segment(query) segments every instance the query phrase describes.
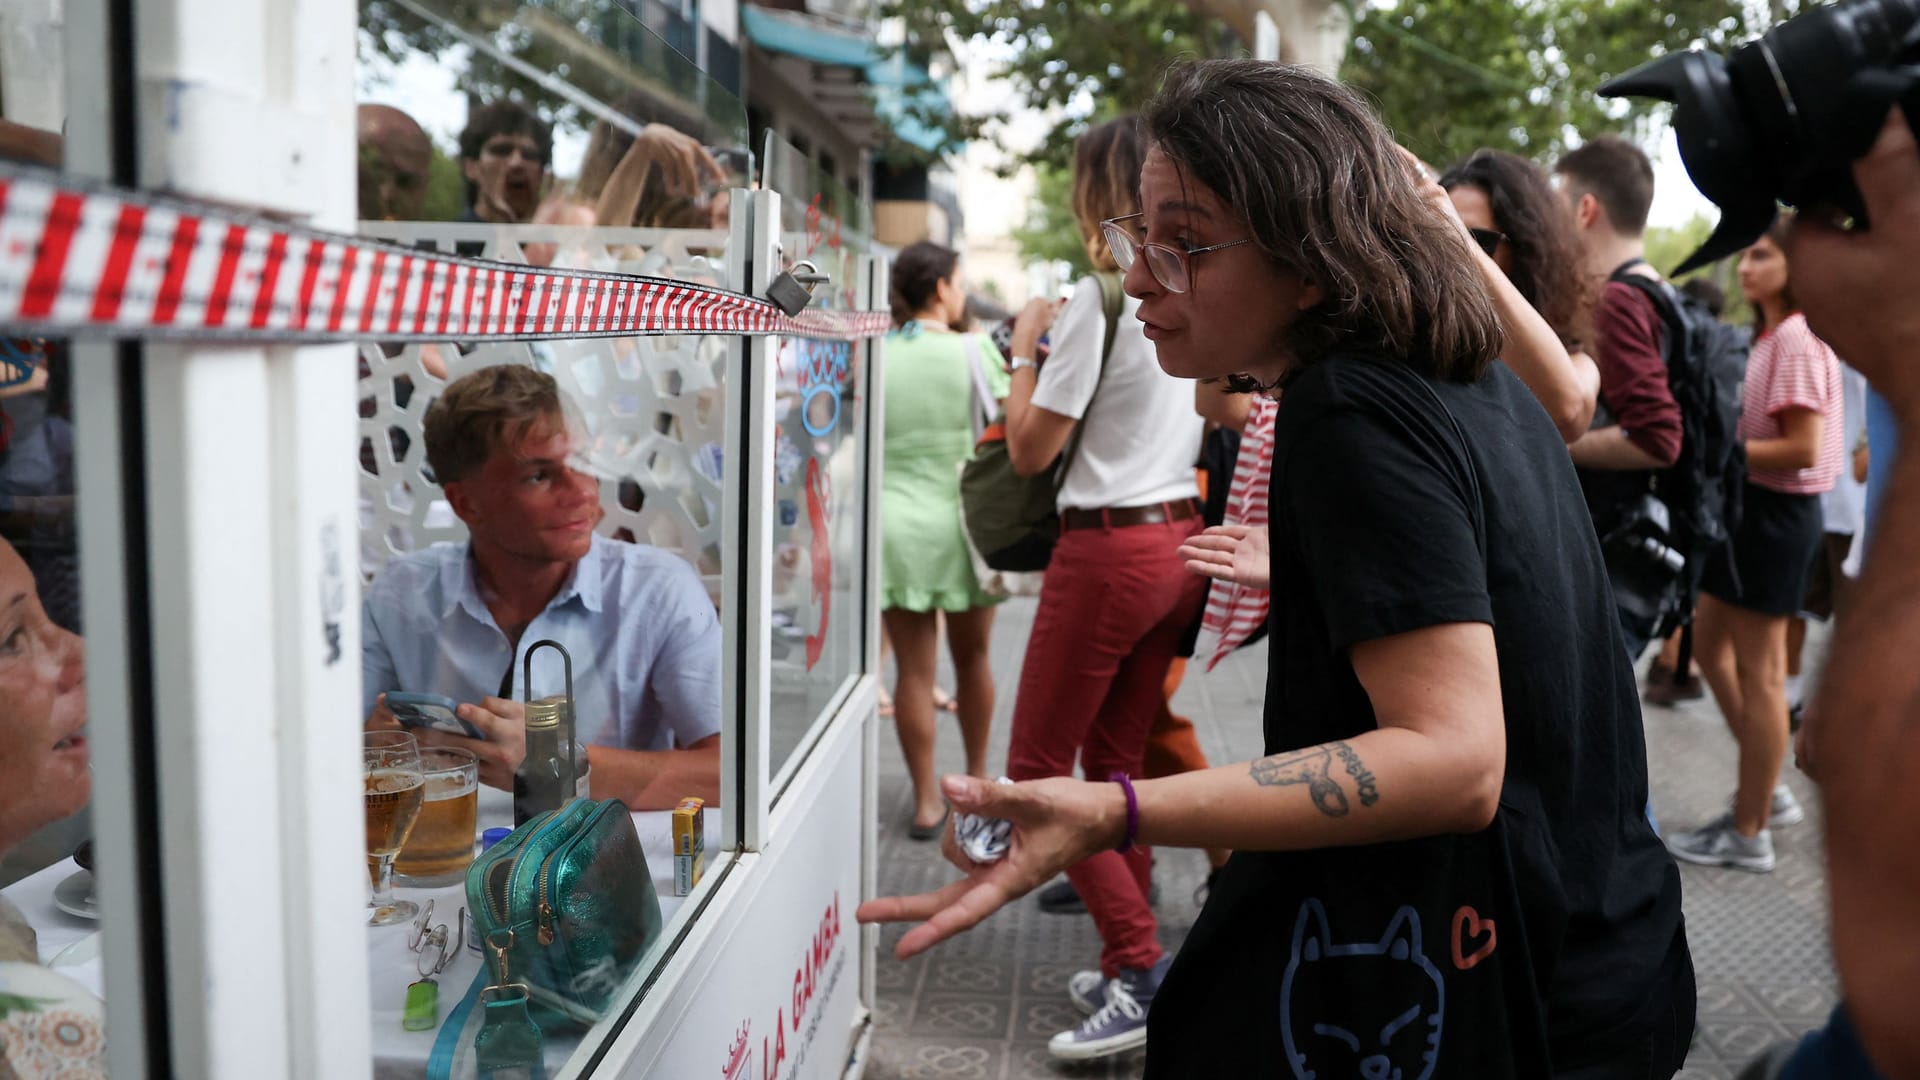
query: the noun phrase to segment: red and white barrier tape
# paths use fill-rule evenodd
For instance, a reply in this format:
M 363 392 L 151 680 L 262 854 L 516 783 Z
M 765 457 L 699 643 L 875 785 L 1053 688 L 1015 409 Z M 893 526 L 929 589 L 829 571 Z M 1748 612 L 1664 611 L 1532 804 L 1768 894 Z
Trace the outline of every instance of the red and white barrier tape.
M 856 341 L 886 332 L 887 313 L 809 310 L 791 318 L 767 300 L 717 288 L 661 278 L 542 268 L 428 252 L 311 229 L 0 163 L 0 334 L 57 337 L 148 337 L 285 343 L 337 340 L 430 341 L 690 334 L 781 335 Z

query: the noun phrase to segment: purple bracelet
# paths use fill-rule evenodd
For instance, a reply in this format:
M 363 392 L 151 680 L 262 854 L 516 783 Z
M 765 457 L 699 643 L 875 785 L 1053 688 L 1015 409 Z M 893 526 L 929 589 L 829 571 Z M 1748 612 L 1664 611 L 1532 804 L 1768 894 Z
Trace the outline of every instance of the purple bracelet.
M 1136 793 L 1128 775 L 1123 772 L 1114 772 L 1109 775 L 1108 779 L 1121 785 L 1125 794 L 1127 805 L 1127 819 L 1126 830 L 1122 841 L 1114 850 L 1120 853 L 1129 852 L 1134 846 L 1139 831 L 1139 811 Z

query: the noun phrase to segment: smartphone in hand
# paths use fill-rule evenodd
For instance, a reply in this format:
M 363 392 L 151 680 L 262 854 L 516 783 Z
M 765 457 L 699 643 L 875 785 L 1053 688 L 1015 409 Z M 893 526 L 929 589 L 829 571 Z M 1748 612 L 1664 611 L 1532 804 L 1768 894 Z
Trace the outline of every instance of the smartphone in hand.
M 420 728 L 476 739 L 485 740 L 485 734 L 473 724 L 458 717 L 457 712 L 458 703 L 454 699 L 441 695 L 426 693 L 390 692 L 385 695 L 385 704 L 402 726 L 410 730 Z

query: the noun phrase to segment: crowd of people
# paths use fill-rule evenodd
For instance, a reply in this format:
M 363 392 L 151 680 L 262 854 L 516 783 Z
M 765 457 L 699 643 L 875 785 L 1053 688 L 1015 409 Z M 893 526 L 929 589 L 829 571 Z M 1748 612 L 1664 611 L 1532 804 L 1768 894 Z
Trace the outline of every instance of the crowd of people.
M 1036 300 L 1013 319 L 1004 349 L 969 325 L 965 268 L 954 250 L 919 243 L 896 258 L 887 353 L 882 618 L 895 655 L 894 719 L 914 792 L 909 834 L 942 843 L 965 877 L 933 893 L 863 903 L 862 921 L 914 921 L 897 950 L 911 956 L 1052 881 L 1048 906 L 1090 914 L 1102 952 L 1066 989 L 1085 1019 L 1050 1042 L 1056 1057 L 1080 1060 L 1145 1049 L 1148 1077 L 1253 1074 L 1594 1079 L 1673 1076 L 1694 1034 L 1694 977 L 1674 860 L 1763 874 L 1776 866 L 1771 833 L 1807 817 L 1780 775 L 1789 750 L 1825 790 L 1835 946 L 1848 1002 L 1829 1026 L 1767 1067 L 1797 1077 L 1909 1075 L 1920 1063 L 1901 1005 L 1916 969 L 1911 763 L 1920 628 L 1920 461 L 1891 432 L 1920 412 L 1911 248 L 1920 242 L 1920 149 L 1898 112 L 1857 172 L 1874 228 L 1785 216 L 1739 256 L 1738 285 L 1754 316 L 1735 411 L 1736 481 L 1722 484 L 1700 449 L 1713 403 L 1691 314 L 1713 300 L 1698 282 L 1675 289 L 1645 260 L 1654 171 L 1631 141 L 1597 134 L 1548 167 L 1488 149 L 1438 171 L 1402 150 L 1359 95 L 1305 69 L 1245 60 L 1179 66 L 1144 110 L 1093 127 L 1075 148 L 1072 207 L 1094 269 L 1064 301 Z M 720 623 L 696 573 L 673 555 L 600 535 L 599 485 L 573 470 L 576 432 L 551 375 L 511 364 L 453 379 L 425 413 L 422 452 L 469 540 L 398 557 L 371 584 L 362 616 L 367 727 L 395 726 L 385 693 L 446 694 L 481 739 L 422 730 L 420 742 L 472 749 L 485 784 L 511 789 L 524 744 L 516 674 L 529 641 L 557 639 L 603 678 L 582 681 L 592 795 L 647 809 L 719 793 Z M 0 855 L 86 804 L 85 673 L 73 576 L 71 441 L 57 356 L 26 365 L 42 382 L 0 394 L 0 723 L 26 752 L 0 760 Z M 709 148 L 663 124 L 596 127 L 578 183 L 553 185 L 551 130 L 520 105 L 479 107 L 459 142 L 468 221 L 711 226 L 725 216 L 724 172 Z M 1053 536 L 1005 747 L 1009 784 L 990 783 L 994 605 L 968 526 L 958 473 L 986 439 L 1000 439 L 1014 475 L 1051 483 Z M 1637 665 L 1649 659 L 1648 698 L 1684 699 L 1692 665 L 1727 723 L 1739 778 L 1724 815 L 1662 837 L 1651 810 Z M 1170 700 L 1189 658 L 1250 643 L 1260 623 L 1270 655 L 1260 760 L 1213 768 Z M 417 217 L 433 154 L 424 131 L 399 109 L 360 109 L 363 217 Z M 1176 956 L 1159 940 L 1152 846 L 1207 848 L 1206 905 Z M 953 659 L 966 774 L 935 777 L 936 669 L 943 627 Z M 962 852 L 949 824 L 954 810 L 1013 822 L 1009 854 L 984 864 Z M 1797 684 L 1806 618 L 1839 618 L 1818 695 Z M 35 960 L 33 942 L 0 904 L 0 962 Z
M 1064 873 L 1099 930 L 1101 961 L 1067 986 L 1086 1020 L 1051 1040 L 1055 1056 L 1078 1060 L 1145 1048 L 1148 1077 L 1266 1073 L 1281 1061 L 1296 1075 L 1666 1077 L 1680 1070 L 1693 1037 L 1695 991 L 1675 860 L 1762 873 L 1775 868 L 1770 832 L 1806 819 L 1780 775 L 1793 728 L 1801 761 L 1828 784 L 1830 837 L 1850 819 L 1830 788 L 1834 762 L 1888 794 L 1900 770 L 1841 736 L 1864 705 L 1877 747 L 1910 755 L 1911 675 L 1873 672 L 1901 619 L 1913 638 L 1912 539 L 1860 567 L 1861 499 L 1836 488 L 1895 468 L 1868 447 L 1866 400 L 1841 356 L 1882 380 L 1894 412 L 1913 409 L 1912 339 L 1879 327 L 1836 338 L 1849 319 L 1899 325 L 1892 252 L 1916 237 L 1916 147 L 1897 113 L 1861 175 L 1875 227 L 1860 235 L 1786 215 L 1741 254 L 1737 272 L 1752 331 L 1701 332 L 1725 303 L 1709 280 L 1673 287 L 1645 259 L 1654 170 L 1631 141 L 1597 134 L 1548 167 L 1486 149 L 1438 173 L 1405 152 L 1351 91 L 1302 70 L 1248 60 L 1179 66 L 1144 112 L 1091 128 L 1075 151 L 1073 208 L 1095 269 L 1064 303 L 1037 300 L 1014 320 L 1004 354 L 927 322 L 952 313 L 963 280 L 954 252 L 922 244 L 902 254 L 889 356 L 887 453 L 913 456 L 916 480 L 887 487 L 888 553 L 888 621 L 991 612 L 955 472 L 996 437 L 1021 474 L 1053 477 L 1059 518 L 1006 742 L 1008 783 L 986 783 L 981 750 L 992 682 L 966 722 L 968 773 L 931 785 L 931 638 L 897 685 L 920 839 L 951 809 L 1013 822 L 1010 853 L 987 863 L 944 841 L 963 878 L 936 892 L 863 904 L 862 921 L 912 921 L 897 954 L 920 952 Z M 1168 671 L 1203 621 L 1217 649 L 1247 639 L 1249 594 L 1269 633 L 1264 759 L 1221 768 L 1160 753 Z M 1662 839 L 1652 813 L 1636 666 L 1646 659 L 1648 700 L 1683 700 L 1693 661 L 1731 731 L 1739 783 L 1719 818 Z M 1859 1035 L 1891 1063 L 1914 1051 L 1892 1019 L 1911 960 L 1867 955 L 1866 936 L 1835 927 L 1850 1006 L 1798 1050 L 1789 1076 L 1866 1076 Z M 1177 957 L 1156 939 L 1149 844 L 1230 850 Z M 1911 878 L 1883 812 L 1867 835 L 1850 835 L 1834 903 L 1887 927 L 1913 903 L 1866 891 Z M 1193 471 L 1210 428 L 1241 436 L 1225 513 L 1207 514 Z M 1808 699 L 1798 673 L 1806 618 L 1842 617 L 1821 697 Z M 944 591 L 910 586 L 927 565 L 943 567 Z M 1128 297 L 1109 301 L 1100 276 L 1118 270 Z
M 729 188 L 744 181 L 722 163 L 730 151 L 706 146 L 696 137 L 652 116 L 663 110 L 650 97 L 637 93 L 602 109 L 591 127 L 577 178 L 553 172 L 554 126 L 518 101 L 504 99 L 474 106 L 457 137 L 457 161 L 460 177 L 460 223 L 725 229 L 730 209 Z M 432 138 L 410 114 L 389 104 L 365 103 L 358 106 L 358 210 L 362 221 L 429 221 L 428 202 L 436 150 Z M 552 265 L 556 249 L 544 242 L 525 251 L 530 263 Z

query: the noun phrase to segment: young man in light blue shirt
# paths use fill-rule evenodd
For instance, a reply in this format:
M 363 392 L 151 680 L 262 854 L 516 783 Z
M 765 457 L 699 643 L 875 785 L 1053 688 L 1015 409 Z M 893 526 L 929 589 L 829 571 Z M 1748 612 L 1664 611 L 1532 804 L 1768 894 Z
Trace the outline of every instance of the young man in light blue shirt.
M 397 724 L 383 702 L 387 691 L 434 692 L 459 701 L 458 715 L 485 734 L 477 740 L 417 728 L 422 745 L 461 746 L 478 755 L 482 782 L 508 791 L 525 753 L 522 674 L 528 647 L 548 638 L 560 642 L 571 656 L 578 739 L 587 744 L 593 798 L 619 798 L 633 809 L 667 809 L 687 795 L 718 801 L 721 631 L 715 611 L 694 569 L 672 553 L 595 535 L 600 513 L 597 483 L 569 467 L 572 440 L 554 379 L 529 367 L 501 364 L 453 381 L 429 409 L 423 425 L 425 453 L 451 507 L 470 533 L 467 544 L 443 543 L 394 559 L 368 589 L 363 612 L 363 694 L 369 729 Z M 562 660 L 553 649 L 533 654 L 534 699 L 566 690 Z

